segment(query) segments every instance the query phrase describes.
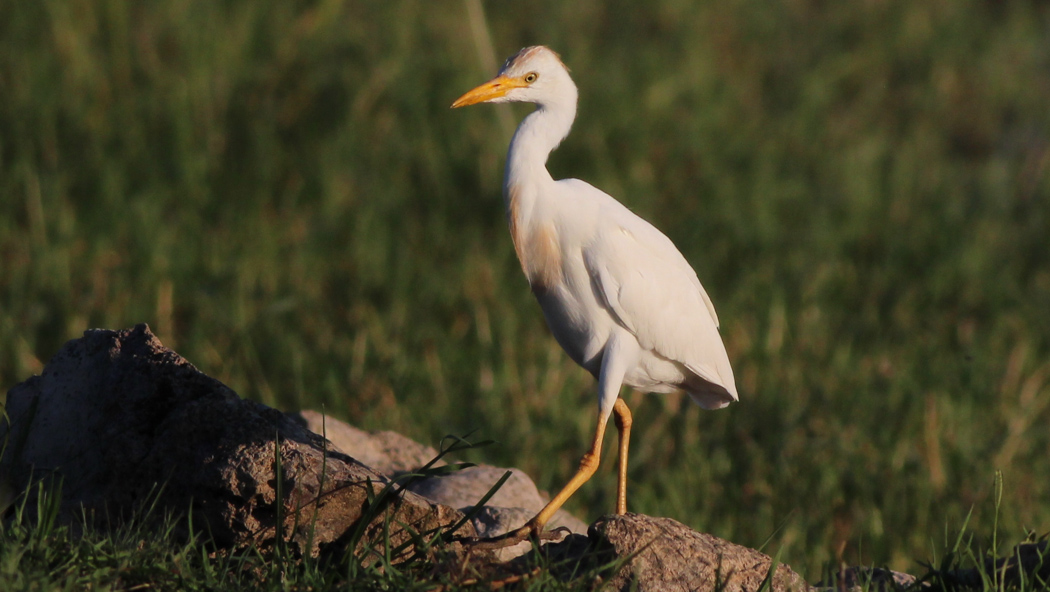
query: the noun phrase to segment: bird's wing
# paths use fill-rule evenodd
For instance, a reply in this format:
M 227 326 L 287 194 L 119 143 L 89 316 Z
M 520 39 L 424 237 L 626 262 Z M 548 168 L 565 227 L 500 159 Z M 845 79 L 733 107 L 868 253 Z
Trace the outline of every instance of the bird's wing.
M 692 268 L 670 240 L 652 225 L 632 213 L 613 198 L 604 195 L 601 211 L 596 218 L 602 222 L 592 239 L 583 248 L 584 262 L 598 296 L 622 326 L 635 335 L 642 347 L 681 364 L 707 381 L 723 387 L 735 396 L 735 385 L 727 354 L 718 331 L 718 320 L 711 301 Z

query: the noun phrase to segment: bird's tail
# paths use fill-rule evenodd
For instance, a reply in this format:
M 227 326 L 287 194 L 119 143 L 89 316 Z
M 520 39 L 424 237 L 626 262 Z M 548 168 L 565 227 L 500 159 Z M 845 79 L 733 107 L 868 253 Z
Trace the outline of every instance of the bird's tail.
M 738 400 L 736 394 L 719 385 L 704 381 L 702 385 L 689 385 L 686 391 L 694 402 L 704 409 L 710 410 L 723 408 Z

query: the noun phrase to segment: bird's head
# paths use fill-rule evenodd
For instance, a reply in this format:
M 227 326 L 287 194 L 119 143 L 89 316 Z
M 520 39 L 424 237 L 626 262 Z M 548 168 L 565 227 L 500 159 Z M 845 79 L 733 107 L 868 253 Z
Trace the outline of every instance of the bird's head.
M 482 103 L 526 102 L 536 103 L 542 106 L 558 103 L 570 103 L 574 110 L 577 96 L 577 90 L 558 54 L 544 46 L 531 46 L 523 49 L 508 59 L 496 77 L 466 93 L 454 102 L 450 107 L 455 108 Z

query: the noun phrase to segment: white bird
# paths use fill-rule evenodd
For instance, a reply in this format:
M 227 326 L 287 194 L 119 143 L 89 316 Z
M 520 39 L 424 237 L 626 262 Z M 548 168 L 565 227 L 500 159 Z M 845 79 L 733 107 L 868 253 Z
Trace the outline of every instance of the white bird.
M 501 538 L 513 541 L 539 535 L 547 521 L 598 468 L 605 426 L 614 411 L 620 438 L 616 513 L 626 513 L 626 473 L 631 413 L 619 394 L 623 384 L 645 392 L 665 393 L 683 389 L 704 409 L 718 409 L 738 400 L 732 369 L 718 330 L 718 321 L 712 302 L 688 262 L 665 235 L 610 196 L 578 179 L 554 180 L 545 167 L 549 155 L 568 134 L 576 115 L 578 91 L 559 55 L 544 46 L 526 47 L 507 60 L 496 78 L 469 91 L 451 105 L 455 108 L 481 103 L 532 102 L 538 107 L 521 122 L 509 146 L 503 187 L 510 232 L 519 261 L 555 339 L 574 361 L 598 379 L 598 422 L 590 450 L 583 457 L 574 478 L 524 527 Z

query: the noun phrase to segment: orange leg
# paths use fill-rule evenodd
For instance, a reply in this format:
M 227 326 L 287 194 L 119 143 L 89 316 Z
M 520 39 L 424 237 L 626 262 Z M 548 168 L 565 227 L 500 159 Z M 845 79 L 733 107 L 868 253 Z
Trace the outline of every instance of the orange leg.
M 628 454 L 631 427 L 633 422 L 631 413 L 626 403 L 621 399 L 617 399 L 614 406 L 615 420 L 619 435 L 618 481 L 617 488 L 617 501 L 616 514 L 626 514 L 626 493 Z
M 593 476 L 600 464 L 601 447 L 608 418 L 600 416 L 590 450 L 581 459 L 578 470 L 572 478 L 546 506 L 532 519 L 522 529 L 538 534 L 554 514 L 579 488 Z
M 598 422 L 590 449 L 581 459 L 578 470 L 570 480 L 551 501 L 546 504 L 537 515 L 519 529 L 491 539 L 474 541 L 473 545 L 478 548 L 500 548 L 512 545 L 524 540 L 531 535 L 538 538 L 546 538 L 542 532 L 545 525 L 573 494 L 594 475 L 600 463 L 601 449 L 608 417 L 599 413 Z M 616 399 L 613 410 L 619 435 L 619 452 L 617 502 L 616 513 L 621 514 L 626 513 L 626 484 L 628 451 L 632 418 L 629 408 L 622 399 Z

